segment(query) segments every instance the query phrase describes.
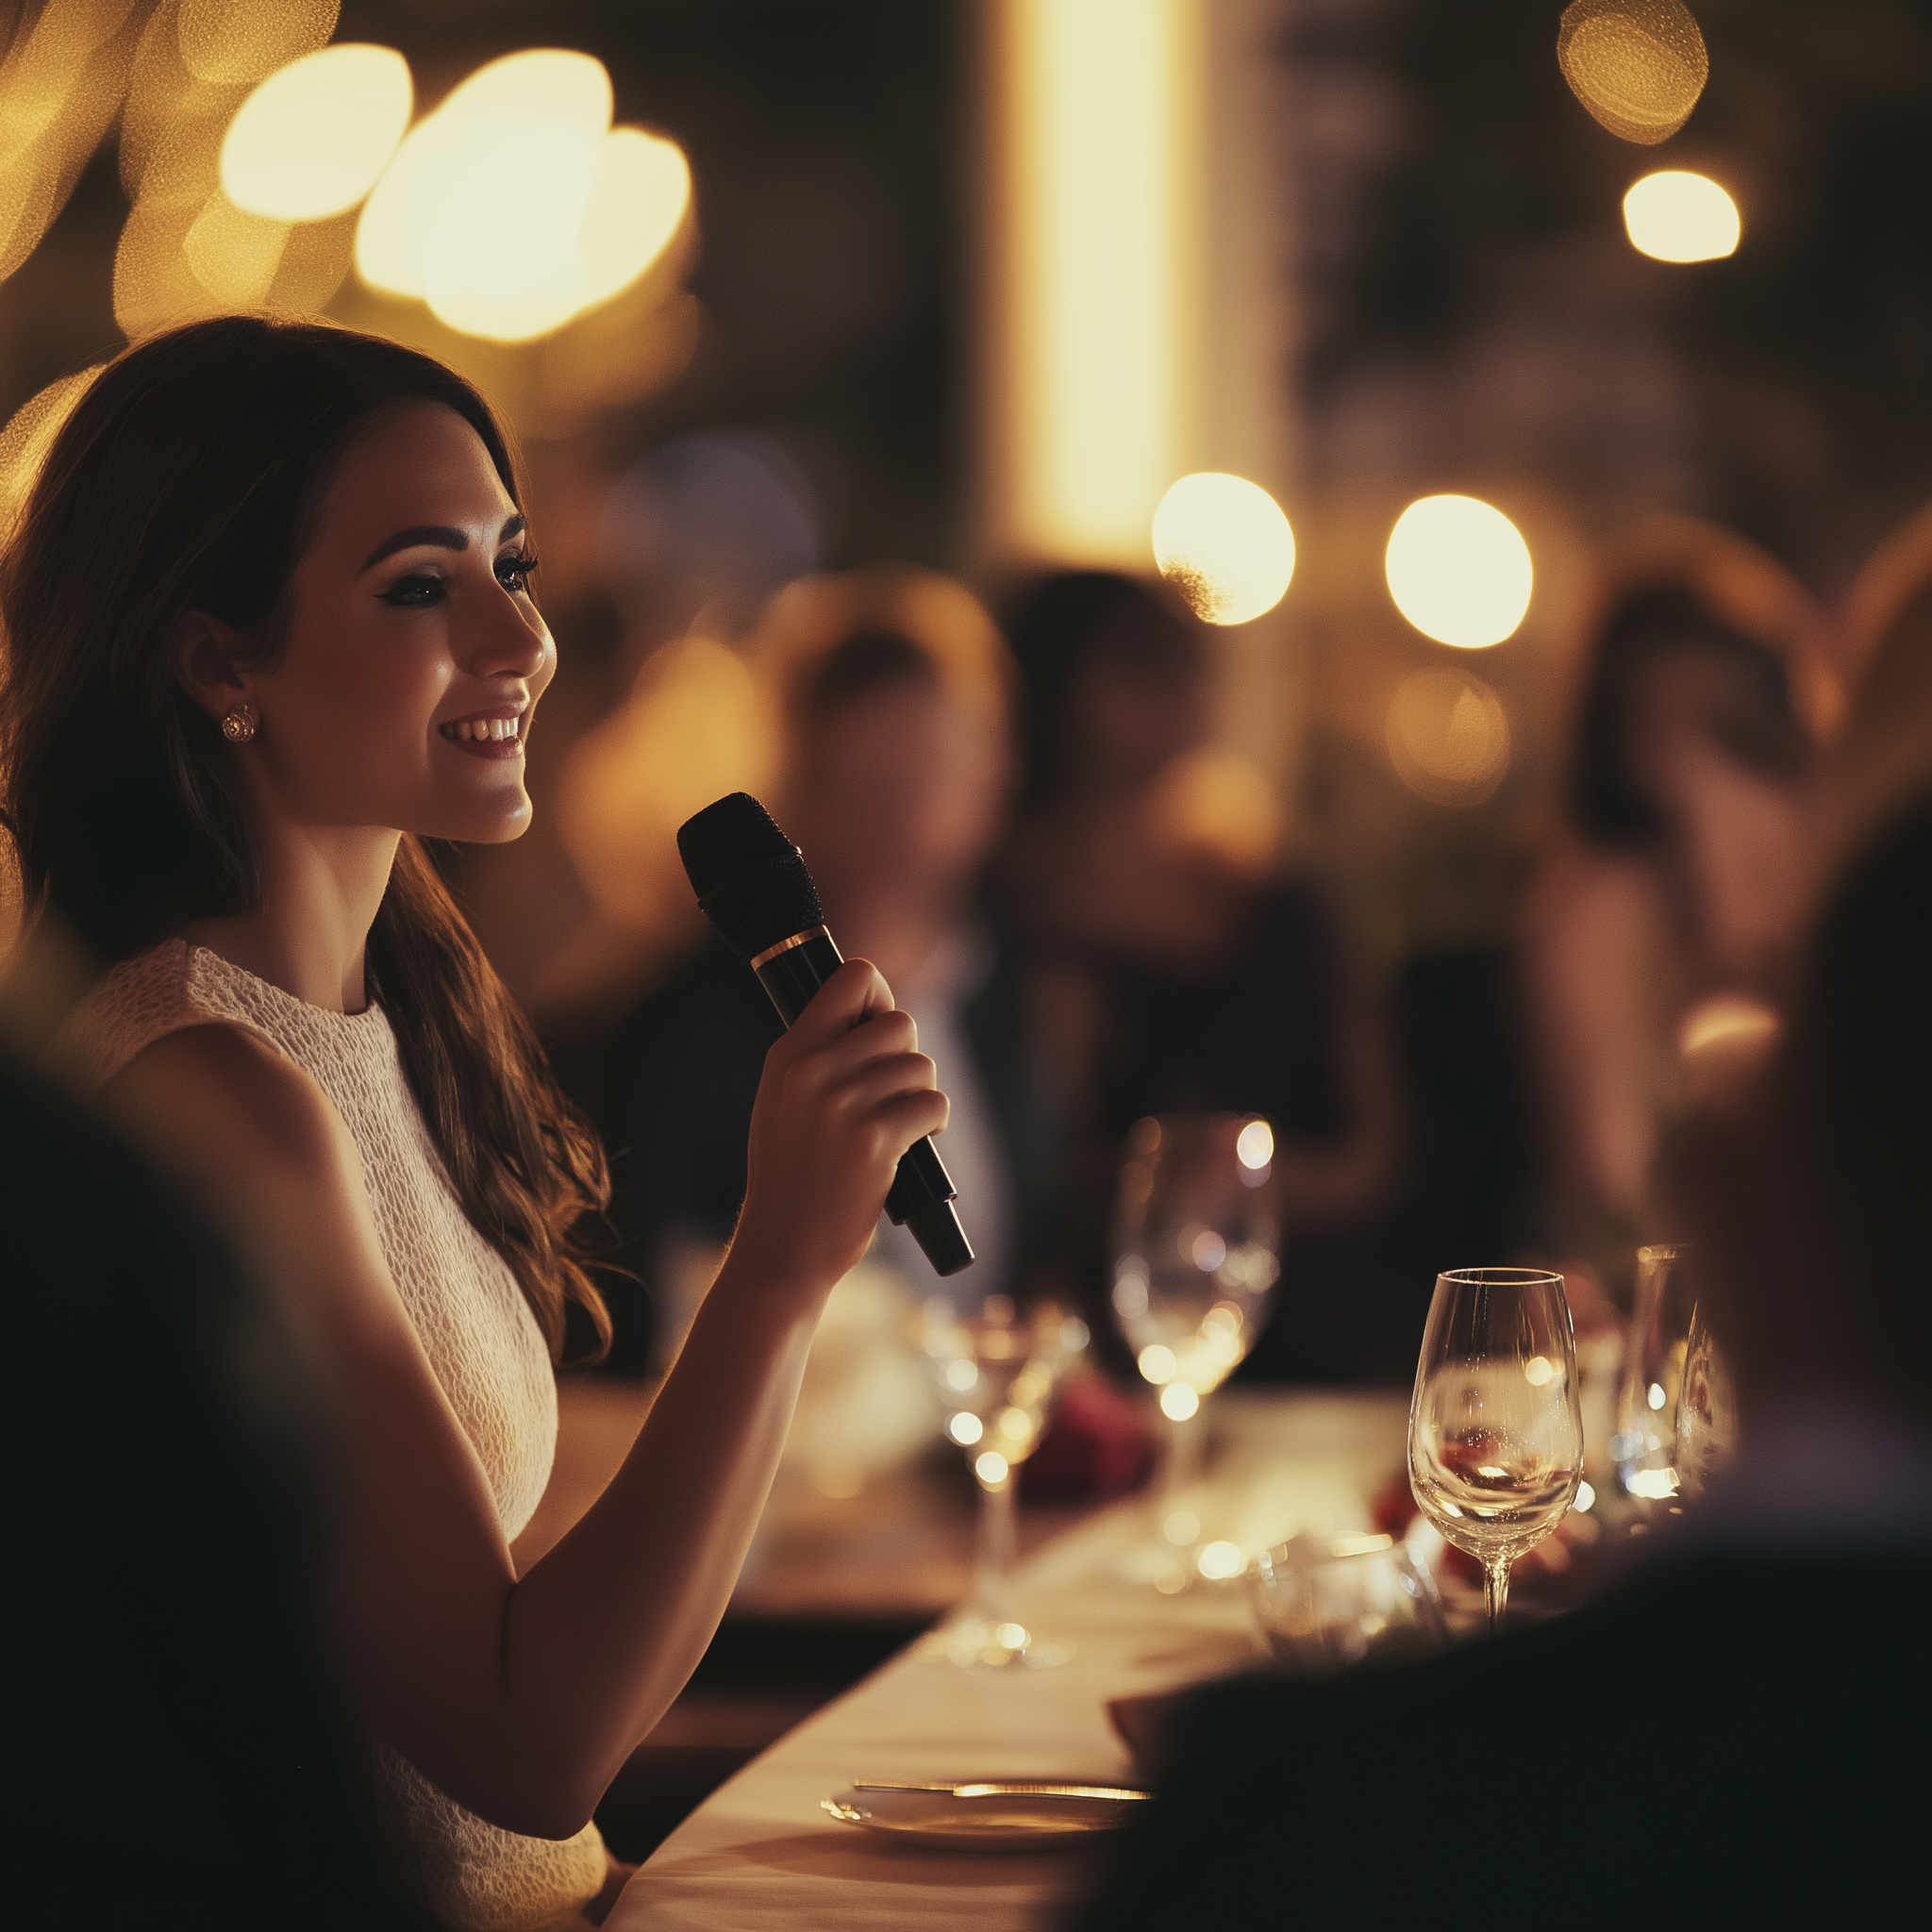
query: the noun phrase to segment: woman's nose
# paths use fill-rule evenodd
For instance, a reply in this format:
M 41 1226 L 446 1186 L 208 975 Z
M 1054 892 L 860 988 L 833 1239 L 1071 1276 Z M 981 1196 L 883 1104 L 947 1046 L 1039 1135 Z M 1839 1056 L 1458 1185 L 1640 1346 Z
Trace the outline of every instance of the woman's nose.
M 525 599 L 501 591 L 489 601 L 463 651 L 464 666 L 473 675 L 531 677 L 548 662 L 552 647 L 550 634 L 539 611 Z

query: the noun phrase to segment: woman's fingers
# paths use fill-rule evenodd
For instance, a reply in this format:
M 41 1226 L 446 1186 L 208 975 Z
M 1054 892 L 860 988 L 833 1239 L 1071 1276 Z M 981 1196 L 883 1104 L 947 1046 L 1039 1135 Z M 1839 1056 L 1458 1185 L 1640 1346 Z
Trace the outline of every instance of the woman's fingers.
M 862 1119 L 906 1101 L 930 1108 L 935 1102 L 943 1112 L 949 1104 L 938 1090 L 935 1064 L 924 1054 L 903 1053 L 870 1062 L 827 1089 L 827 1102 L 848 1118 Z
M 857 958 L 847 961 L 822 986 L 788 1031 L 787 1039 L 798 1042 L 799 1052 L 808 1052 L 837 1040 L 865 1023 L 896 1010 L 890 989 L 871 962 Z

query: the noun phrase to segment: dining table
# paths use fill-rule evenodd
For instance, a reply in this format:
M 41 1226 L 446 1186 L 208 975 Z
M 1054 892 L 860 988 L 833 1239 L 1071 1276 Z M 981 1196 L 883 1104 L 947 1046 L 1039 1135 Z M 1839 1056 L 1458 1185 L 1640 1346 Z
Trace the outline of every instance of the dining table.
M 1148 1582 L 1146 1555 L 1165 1521 L 1185 1510 L 1199 1531 L 1188 1547 L 1196 1554 L 1229 1545 L 1244 1563 L 1254 1554 L 1296 1534 L 1343 1538 L 1369 1530 L 1374 1501 L 1403 1466 L 1407 1396 L 1393 1391 L 1333 1392 L 1230 1388 L 1209 1404 L 1209 1452 L 1201 1482 L 1183 1499 L 1127 1498 L 1079 1522 L 1033 1553 L 1016 1575 L 1015 1615 L 1065 1656 L 1055 1667 L 962 1667 L 948 1653 L 942 1624 L 785 1735 L 705 1800 L 630 1879 L 606 1922 L 611 1932 L 826 1927 L 828 1932 L 916 1926 L 921 1932 L 1019 1932 L 1066 1923 L 1091 1884 L 1106 1844 L 1019 1852 L 923 1849 L 838 1820 L 821 1801 L 858 1782 L 948 1783 L 1003 1778 L 1134 1786 L 1141 1775 L 1109 1715 L 1110 1705 L 1261 1666 L 1267 1655 L 1241 1570 L 1209 1576 L 1197 1560 L 1183 1589 Z M 1229 1548 L 1215 1550 L 1206 1568 L 1230 1570 Z

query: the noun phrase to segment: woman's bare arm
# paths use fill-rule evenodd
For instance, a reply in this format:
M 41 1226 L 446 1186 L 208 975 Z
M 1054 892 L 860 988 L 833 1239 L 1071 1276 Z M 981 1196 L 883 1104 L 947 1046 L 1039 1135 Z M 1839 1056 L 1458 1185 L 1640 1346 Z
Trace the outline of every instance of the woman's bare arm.
M 828 1288 L 862 1253 L 903 1149 L 943 1124 L 946 1108 L 911 1028 L 868 964 L 851 961 L 771 1052 L 753 1125 L 746 1205 L 733 1246 L 633 1450 L 593 1508 L 519 1583 L 480 1465 L 432 1372 L 380 1252 L 354 1142 L 309 1076 L 250 1037 L 222 1025 L 194 1028 L 156 1041 L 108 1086 L 103 1108 L 177 1175 L 280 1296 L 325 1376 L 344 1438 L 333 1573 L 348 1669 L 373 1726 L 459 1802 L 507 1828 L 560 1837 L 581 1826 L 614 1773 L 683 1686 L 721 1618 L 774 1472 L 814 1326 Z

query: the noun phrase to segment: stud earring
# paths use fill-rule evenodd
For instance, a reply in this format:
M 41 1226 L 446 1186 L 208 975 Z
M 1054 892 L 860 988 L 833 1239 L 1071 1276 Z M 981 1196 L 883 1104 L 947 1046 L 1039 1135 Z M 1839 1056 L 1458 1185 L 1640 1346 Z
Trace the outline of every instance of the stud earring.
M 248 742 L 256 736 L 258 723 L 258 715 L 252 706 L 244 701 L 235 707 L 220 720 L 221 729 L 225 740 L 231 743 L 239 744 Z

